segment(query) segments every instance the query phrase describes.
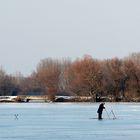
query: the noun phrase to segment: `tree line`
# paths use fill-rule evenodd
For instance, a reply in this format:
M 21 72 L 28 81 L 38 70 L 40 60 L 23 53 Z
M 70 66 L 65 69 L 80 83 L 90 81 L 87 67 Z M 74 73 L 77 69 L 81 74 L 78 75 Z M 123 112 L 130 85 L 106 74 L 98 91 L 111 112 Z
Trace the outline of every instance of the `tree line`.
M 39 95 L 48 95 L 52 97 L 56 95 L 63 95 L 82 96 L 86 96 L 97 97 L 95 96 L 104 97 L 108 97 L 112 98 L 116 101 L 122 99 L 129 102 L 132 98 L 136 98 L 140 97 L 140 53 L 133 53 L 130 55 L 122 59 L 116 58 L 101 60 L 95 59 L 87 55 L 82 58 L 72 61 L 69 59 L 62 59 L 60 60 L 56 59 L 48 58 L 41 60 L 37 66 L 35 71 L 31 75 L 26 77 L 22 76 L 22 74 L 18 73 L 14 75 L 8 75 L 2 68 L 0 71 L 0 96 L 17 95 L 30 95 L 30 94 L 34 95 L 38 94 Z

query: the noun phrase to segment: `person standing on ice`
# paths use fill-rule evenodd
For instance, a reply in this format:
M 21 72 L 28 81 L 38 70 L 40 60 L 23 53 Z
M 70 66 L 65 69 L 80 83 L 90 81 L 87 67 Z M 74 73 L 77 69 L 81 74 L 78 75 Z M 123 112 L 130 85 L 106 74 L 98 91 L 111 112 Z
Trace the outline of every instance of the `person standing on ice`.
M 104 104 L 105 106 L 105 103 L 101 103 L 99 106 L 98 110 L 97 111 L 98 115 L 98 119 L 101 120 L 102 118 L 102 113 L 104 108 L 105 110 Z

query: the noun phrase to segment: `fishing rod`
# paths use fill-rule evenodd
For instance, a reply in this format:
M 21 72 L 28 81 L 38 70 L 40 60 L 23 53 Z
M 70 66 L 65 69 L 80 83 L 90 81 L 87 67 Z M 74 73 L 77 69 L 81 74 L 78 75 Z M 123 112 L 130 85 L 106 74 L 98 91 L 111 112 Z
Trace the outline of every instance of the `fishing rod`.
M 113 119 L 117 119 L 117 118 L 115 114 L 112 107 L 112 103 L 111 105 L 111 109 L 110 114 L 114 115 L 113 116 Z
M 112 108 L 111 112 L 113 116 L 113 119 L 117 119 L 115 114 Z
M 105 110 L 107 115 L 109 119 L 111 119 L 110 114 L 114 115 L 113 116 L 113 119 L 117 119 L 117 118 L 112 108 L 112 105 L 111 107 L 111 112 L 109 114 L 108 112 L 105 107 Z
M 18 120 L 18 114 L 14 114 L 16 120 Z

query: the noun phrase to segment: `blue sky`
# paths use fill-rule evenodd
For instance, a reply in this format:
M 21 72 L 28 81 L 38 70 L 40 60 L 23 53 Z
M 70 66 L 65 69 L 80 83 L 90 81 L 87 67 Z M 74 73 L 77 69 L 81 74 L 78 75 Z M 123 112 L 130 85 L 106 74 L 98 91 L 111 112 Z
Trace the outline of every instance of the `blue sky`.
M 64 57 L 68 57 L 73 60 L 80 57 L 84 56 L 86 54 L 90 55 L 94 58 L 103 59 L 117 57 L 122 58 L 128 55 L 133 52 L 140 52 L 140 7 L 139 9 L 140 1 L 138 0 L 96 0 L 5 0 L 0 2 L 0 20 L 1 18 L 0 27 L 0 65 L 4 68 L 6 72 L 12 74 L 18 71 L 25 75 L 29 75 L 36 67 L 40 60 L 49 57 L 56 58 L 60 59 Z

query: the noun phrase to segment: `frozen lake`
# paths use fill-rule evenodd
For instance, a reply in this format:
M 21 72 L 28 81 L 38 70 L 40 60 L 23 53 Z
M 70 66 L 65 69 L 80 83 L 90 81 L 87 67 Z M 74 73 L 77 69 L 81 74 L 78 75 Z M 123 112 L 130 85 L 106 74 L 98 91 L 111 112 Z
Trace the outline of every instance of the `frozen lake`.
M 97 113 L 98 103 L 80 103 L 76 104 L 72 103 L 42 103 L 21 103 L 17 104 L 3 103 L 0 106 L 0 140 L 125 140 L 140 140 L 140 103 L 106 103 L 105 105 L 108 113 L 111 118 L 114 116 L 109 111 L 113 110 L 117 119 L 114 120 L 109 118 L 105 110 L 103 114 L 104 119 L 100 121 L 96 119 L 97 117 Z M 15 117 L 15 114 L 18 114 L 18 118 Z

